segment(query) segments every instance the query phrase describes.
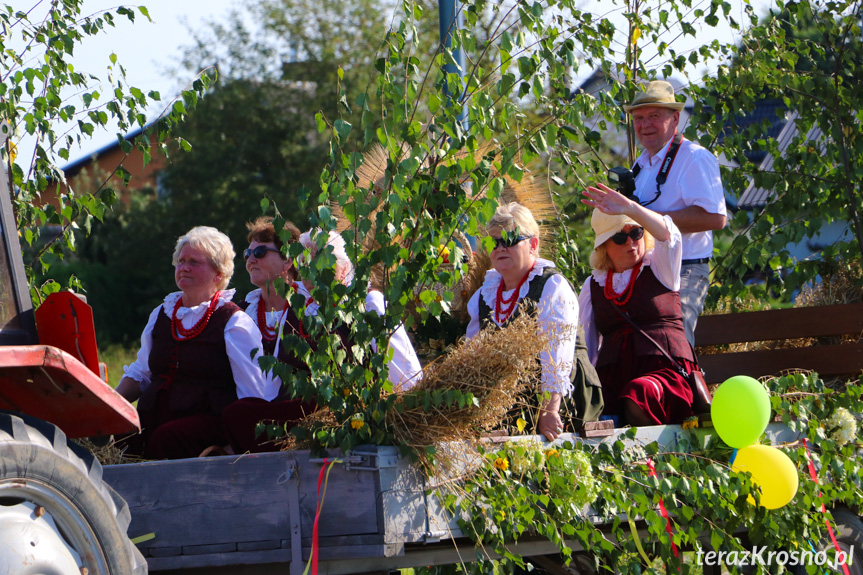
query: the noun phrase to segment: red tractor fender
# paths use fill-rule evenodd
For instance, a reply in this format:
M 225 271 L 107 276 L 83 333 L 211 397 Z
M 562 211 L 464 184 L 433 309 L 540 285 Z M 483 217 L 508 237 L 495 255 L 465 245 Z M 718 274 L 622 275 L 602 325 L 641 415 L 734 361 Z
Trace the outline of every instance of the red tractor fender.
M 140 422 L 135 408 L 99 377 L 99 366 L 91 308 L 70 291 L 51 294 L 35 313 L 41 345 L 0 347 L 0 408 L 28 414 L 57 425 L 69 437 L 89 437 L 140 431 Z

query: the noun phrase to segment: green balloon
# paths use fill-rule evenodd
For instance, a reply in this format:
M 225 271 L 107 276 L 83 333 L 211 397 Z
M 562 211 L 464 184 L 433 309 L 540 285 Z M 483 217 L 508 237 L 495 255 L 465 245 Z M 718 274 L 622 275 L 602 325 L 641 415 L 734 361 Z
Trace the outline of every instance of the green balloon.
M 766 429 L 771 413 L 769 395 L 758 381 L 748 376 L 735 376 L 727 380 L 718 387 L 713 396 L 711 415 L 713 425 L 722 440 L 729 446 L 740 449 L 754 443 Z

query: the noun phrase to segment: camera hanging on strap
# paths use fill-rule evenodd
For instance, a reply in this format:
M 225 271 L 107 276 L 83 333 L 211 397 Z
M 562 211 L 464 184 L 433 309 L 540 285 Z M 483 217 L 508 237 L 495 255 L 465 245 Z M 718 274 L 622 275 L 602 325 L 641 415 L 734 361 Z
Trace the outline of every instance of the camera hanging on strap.
M 647 206 L 657 201 L 661 194 L 661 185 L 665 183 L 668 175 L 675 159 L 683 138 L 679 132 L 676 131 L 671 144 L 661 164 L 660 170 L 656 177 L 657 190 L 656 195 L 649 201 L 643 204 L 635 194 L 635 179 L 641 170 L 641 166 L 636 164 L 632 170 L 620 166 L 609 169 L 607 176 L 613 187 L 619 192 L 628 198 L 639 203 L 643 206 Z

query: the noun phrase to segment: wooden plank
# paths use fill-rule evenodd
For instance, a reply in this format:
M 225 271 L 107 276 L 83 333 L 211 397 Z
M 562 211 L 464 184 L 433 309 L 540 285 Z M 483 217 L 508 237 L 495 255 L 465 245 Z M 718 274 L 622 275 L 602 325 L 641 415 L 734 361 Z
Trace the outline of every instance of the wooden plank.
M 308 452 L 290 452 L 141 463 L 104 467 L 104 478 L 128 503 L 132 517 L 129 533 L 133 537 L 154 532 L 155 538 L 138 545 L 143 552 L 150 548 L 190 546 L 262 541 L 276 538 L 290 540 L 290 514 L 298 512 L 303 534 L 311 534 L 317 500 L 317 480 L 321 465 L 309 462 Z M 320 537 L 378 533 L 374 471 L 345 471 L 344 466 L 337 464 L 331 473 L 319 525 Z M 291 506 L 288 501 L 287 474 L 289 462 L 297 460 L 299 479 L 299 506 Z
M 834 336 L 848 334 L 863 335 L 863 303 L 836 305 L 714 315 L 704 315 L 699 317 L 695 334 L 696 346 L 704 346 L 743 342 L 764 341 L 812 337 Z
M 278 563 L 282 565 L 282 575 L 286 572 L 291 560 L 291 553 L 289 549 L 267 550 L 260 550 L 244 552 L 219 552 L 215 548 L 212 554 L 186 554 L 177 556 L 148 558 L 148 568 L 152 572 L 181 569 L 213 567 L 231 565 L 244 565 Z M 380 560 L 399 555 L 384 545 L 372 545 L 348 546 L 321 548 L 319 560 L 324 566 L 328 561 L 340 562 L 348 562 L 367 559 Z M 310 548 L 303 548 L 303 564 L 299 566 L 301 573 L 310 555 Z
M 698 361 L 704 371 L 708 383 L 720 383 L 735 375 L 748 375 L 756 378 L 767 375 L 775 375 L 789 369 L 802 369 L 815 371 L 823 377 L 844 376 L 858 376 L 863 369 L 863 343 L 853 343 L 802 348 L 793 348 L 729 353 L 699 356 Z
M 205 567 L 231 566 L 226 568 L 228 572 L 232 572 L 239 565 L 279 564 L 281 575 L 287 573 L 286 567 L 290 561 L 290 549 L 279 549 L 278 550 L 238 552 L 223 554 L 179 556 L 173 557 L 152 557 L 147 559 L 149 573 L 165 571 Z M 253 573 L 257 573 L 257 570 L 249 570 Z M 208 569 L 207 574 L 212 573 Z
M 237 544 L 233 543 L 224 543 L 220 544 L 201 545 L 191 546 L 183 546 L 182 551 L 182 555 L 209 555 L 216 554 L 233 553 L 237 551 Z
M 280 549 L 282 545 L 280 540 L 266 540 L 268 541 L 248 542 L 237 543 L 237 552 L 256 551 L 262 551 Z

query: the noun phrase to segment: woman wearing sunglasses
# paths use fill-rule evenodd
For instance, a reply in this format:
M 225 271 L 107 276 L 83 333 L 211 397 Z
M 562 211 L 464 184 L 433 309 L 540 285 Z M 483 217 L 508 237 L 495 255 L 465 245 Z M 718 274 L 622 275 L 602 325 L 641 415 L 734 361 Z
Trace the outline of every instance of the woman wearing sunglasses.
M 544 393 L 537 423 L 538 432 L 551 441 L 565 431 L 561 414 L 561 403 L 573 390 L 573 379 L 575 375 L 575 343 L 578 320 L 577 298 L 568 281 L 560 274 L 551 261 L 539 257 L 540 230 L 530 210 L 516 201 L 499 207 L 485 228 L 496 243 L 490 255 L 492 267 L 486 274 L 483 284 L 473 295 L 467 305 L 470 321 L 465 335 L 469 339 L 475 337 L 481 329 L 491 325 L 504 326 L 518 315 L 520 302 L 527 300 L 536 304 L 537 318 L 541 324 L 557 324 L 563 327 L 562 336 L 554 342 L 552 348 L 541 353 L 541 389 Z
M 258 288 L 250 292 L 240 306 L 255 323 L 261 335 L 264 354 L 276 357 L 280 364 L 286 365 L 298 375 L 308 374 L 309 368 L 282 336 L 295 335 L 306 339 L 309 346 L 313 348 L 315 344 L 306 338 L 301 321 L 289 301 L 294 292 L 301 293 L 309 303 L 310 297 L 308 291 L 301 281 L 293 261 L 283 253 L 284 242 L 275 229 L 272 217 L 261 217 L 247 224 L 249 246 L 243 254 L 250 282 Z M 293 398 L 287 390 L 283 389 L 280 377 L 268 372 L 266 376 L 280 391 L 275 401 L 267 401 L 257 398 L 240 399 L 224 409 L 224 423 L 230 449 L 224 451 L 237 453 L 277 451 L 278 447 L 265 436 L 257 436 L 257 424 L 262 421 L 275 422 L 289 430 L 299 420 L 316 409 L 314 402 L 305 402 L 298 398 Z M 289 234 L 288 245 L 300 240 L 300 231 L 292 222 L 286 222 L 284 228 Z
M 236 290 L 226 289 L 234 270 L 234 251 L 228 236 L 211 227 L 199 226 L 178 239 L 173 257 L 176 284 L 180 291 L 169 294 L 151 314 L 141 337 L 141 346 L 135 362 L 127 366 L 116 390 L 129 401 L 137 401 L 143 432 L 127 440 L 129 452 L 151 459 L 175 459 L 195 457 L 210 446 L 227 442 L 222 425 L 222 411 L 237 398 L 258 398 L 262 401 L 274 399 L 278 391 L 277 386 L 263 376 L 256 360 L 252 359 L 254 350 L 261 348 L 261 335 L 252 320 L 230 301 Z
M 685 336 L 679 293 L 682 250 L 680 232 L 671 219 L 642 206 L 604 185 L 584 190 L 582 203 L 594 208 L 591 224 L 596 236 L 590 262 L 593 271 L 580 294 L 579 303 L 588 349 L 602 383 L 606 414 L 622 416 L 627 424 L 637 426 L 679 423 L 692 414 L 692 391 L 675 362 L 689 371 L 696 368 L 694 353 Z

